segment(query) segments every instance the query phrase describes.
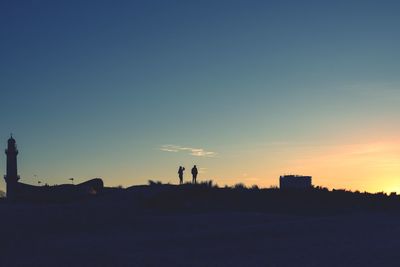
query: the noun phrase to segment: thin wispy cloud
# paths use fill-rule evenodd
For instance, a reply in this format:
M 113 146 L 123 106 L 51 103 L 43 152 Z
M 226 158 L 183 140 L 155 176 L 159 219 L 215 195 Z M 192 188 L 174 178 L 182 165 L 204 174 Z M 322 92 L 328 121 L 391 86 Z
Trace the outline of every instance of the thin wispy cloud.
M 216 152 L 208 151 L 202 148 L 185 147 L 176 145 L 162 145 L 160 149 L 161 151 L 168 152 L 178 153 L 179 152 L 188 152 L 189 154 L 190 155 L 200 157 L 214 157 L 218 154 Z

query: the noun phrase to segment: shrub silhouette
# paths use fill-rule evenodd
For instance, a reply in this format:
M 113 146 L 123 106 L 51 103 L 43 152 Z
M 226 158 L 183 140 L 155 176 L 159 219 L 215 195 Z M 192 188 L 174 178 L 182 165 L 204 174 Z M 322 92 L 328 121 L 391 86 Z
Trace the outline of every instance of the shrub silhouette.
M 242 183 L 238 183 L 234 185 L 234 189 L 239 190 L 244 190 L 248 188 Z
M 153 193 L 141 199 L 135 204 L 147 208 L 168 211 L 183 211 L 187 212 L 198 211 L 232 211 L 279 212 L 301 214 L 328 214 L 340 212 L 349 212 L 367 210 L 381 210 L 396 209 L 400 210 L 400 196 L 393 194 L 389 196 L 385 193 L 381 192 L 375 194 L 354 192 L 342 189 L 329 191 L 326 187 L 315 187 L 310 190 L 281 190 L 277 187 L 267 188 L 260 188 L 254 184 L 252 187 L 247 187 L 242 183 L 235 184 L 234 186 L 225 186 L 221 188 L 214 185 L 212 180 L 208 181 L 204 181 L 198 184 L 187 183 L 182 186 L 161 184 L 160 182 L 149 181 L 149 189 L 157 185 L 157 190 L 152 191 Z
M 259 190 L 259 189 L 258 185 L 253 185 L 253 187 L 252 185 L 250 189 L 253 190 Z
M 149 186 L 153 186 L 162 185 L 162 183 L 163 182 L 159 181 L 148 180 L 148 184 Z

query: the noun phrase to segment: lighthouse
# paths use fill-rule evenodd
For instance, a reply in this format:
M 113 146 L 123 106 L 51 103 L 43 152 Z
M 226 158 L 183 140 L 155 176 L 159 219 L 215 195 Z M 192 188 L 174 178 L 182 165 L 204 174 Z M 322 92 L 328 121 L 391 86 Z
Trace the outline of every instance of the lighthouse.
M 13 199 L 15 194 L 14 194 L 15 189 L 20 178 L 18 175 L 17 166 L 17 158 L 18 152 L 15 139 L 14 139 L 12 135 L 11 136 L 8 141 L 8 145 L 6 151 L 5 149 L 5 153 L 7 156 L 7 163 L 6 174 L 4 177 L 5 180 L 7 185 L 7 198 Z

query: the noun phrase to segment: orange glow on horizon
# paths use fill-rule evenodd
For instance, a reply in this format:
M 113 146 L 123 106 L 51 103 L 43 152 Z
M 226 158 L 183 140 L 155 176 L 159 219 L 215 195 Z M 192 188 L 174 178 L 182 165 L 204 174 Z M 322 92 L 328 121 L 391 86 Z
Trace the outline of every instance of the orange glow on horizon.
M 293 169 L 305 174 L 312 174 L 314 184 L 324 186 L 330 188 L 337 188 L 374 192 L 384 191 L 387 192 L 400 192 L 400 140 L 392 140 L 390 141 L 378 141 L 334 146 L 317 149 L 309 154 L 293 161 L 292 168 Z

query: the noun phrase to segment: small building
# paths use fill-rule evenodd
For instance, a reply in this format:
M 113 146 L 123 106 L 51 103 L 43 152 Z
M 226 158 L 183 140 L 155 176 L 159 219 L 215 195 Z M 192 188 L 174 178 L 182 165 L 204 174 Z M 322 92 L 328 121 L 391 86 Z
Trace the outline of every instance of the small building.
M 282 175 L 284 176 L 280 176 L 280 189 L 299 189 L 303 190 L 312 188 L 312 178 L 311 176 L 291 175 Z

